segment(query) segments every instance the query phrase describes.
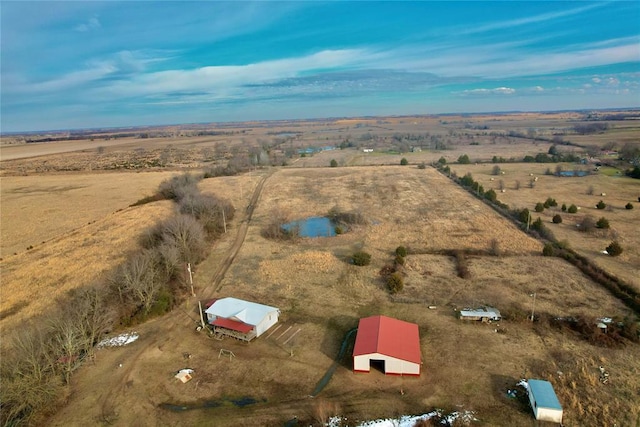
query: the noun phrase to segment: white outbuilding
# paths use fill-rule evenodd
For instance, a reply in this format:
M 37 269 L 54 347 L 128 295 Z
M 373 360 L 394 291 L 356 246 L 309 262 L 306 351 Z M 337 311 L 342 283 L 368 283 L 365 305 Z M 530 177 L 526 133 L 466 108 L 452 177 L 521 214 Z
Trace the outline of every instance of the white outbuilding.
M 502 319 L 501 314 L 499 310 L 492 307 L 487 306 L 474 309 L 464 309 L 459 312 L 459 318 L 463 320 L 482 321 L 482 322 L 499 321 Z
M 532 379 L 527 380 L 529 399 L 536 420 L 553 422 L 562 424 L 563 410 L 552 386 L 550 382 L 542 380 Z
M 207 317 L 207 321 L 213 328 L 215 332 L 234 337 L 242 340 L 249 341 L 260 336 L 270 328 L 277 323 L 280 312 L 278 308 L 230 297 L 215 300 L 206 308 L 205 313 Z

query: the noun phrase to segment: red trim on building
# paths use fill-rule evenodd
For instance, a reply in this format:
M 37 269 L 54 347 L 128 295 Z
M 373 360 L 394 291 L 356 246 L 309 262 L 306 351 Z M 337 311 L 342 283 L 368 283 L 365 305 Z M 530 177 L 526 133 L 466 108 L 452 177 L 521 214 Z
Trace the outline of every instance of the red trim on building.
M 218 318 L 210 324 L 240 332 L 245 334 L 253 330 L 253 326 L 244 323 L 229 319 L 222 318 L 218 317 Z

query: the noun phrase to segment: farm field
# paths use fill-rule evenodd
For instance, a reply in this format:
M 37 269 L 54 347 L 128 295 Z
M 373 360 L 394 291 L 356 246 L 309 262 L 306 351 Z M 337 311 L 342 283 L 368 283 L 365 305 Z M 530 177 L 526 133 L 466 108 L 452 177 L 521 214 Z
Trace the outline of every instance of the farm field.
M 637 231 L 640 223 L 640 215 L 638 199 L 640 195 L 640 185 L 637 180 L 622 176 L 609 176 L 598 171 L 591 175 L 580 177 L 560 177 L 545 174 L 550 165 L 530 164 L 502 164 L 498 165 L 505 174 L 497 176 L 492 175 L 494 164 L 482 165 L 452 165 L 451 168 L 460 176 L 470 173 L 486 190 L 493 189 L 499 194 L 497 199 L 513 208 L 528 208 L 532 215 L 532 220 L 540 217 L 558 240 L 566 240 L 574 250 L 587 257 L 606 270 L 615 274 L 640 291 L 640 236 Z M 591 216 L 596 221 L 604 216 L 610 222 L 611 230 L 596 230 L 592 232 L 578 232 L 576 225 L 581 223 L 586 216 Z M 601 253 L 613 240 L 618 240 L 624 248 L 624 252 L 618 257 L 610 257 Z M 549 208 L 539 213 L 534 211 L 536 203 L 545 201 L 549 197 L 557 200 L 558 206 Z M 560 211 L 563 203 L 567 206 L 574 204 L 580 209 L 574 214 Z M 560 224 L 552 224 L 552 217 L 559 213 L 563 220 Z M 597 209 L 596 205 L 601 199 L 608 206 L 604 209 Z M 530 188 L 531 173 L 537 178 L 534 188 Z M 567 164 L 559 164 L 562 169 L 572 170 L 575 166 Z M 626 203 L 632 203 L 637 209 L 625 209 Z M 504 194 L 500 190 L 501 182 L 505 190 Z M 581 170 L 590 169 L 584 167 L 576 166 Z
M 50 239 L 68 234 L 72 231 L 113 213 L 117 210 L 126 208 L 138 200 L 155 192 L 160 183 L 175 173 L 161 171 L 149 173 L 135 173 L 125 172 L 113 173 L 73 174 L 14 176 L 3 176 L 0 191 L 2 206 L 0 213 L 0 230 L 2 237 L 0 248 L 1 257 L 6 258 L 15 253 L 24 252 L 28 246 L 36 247 Z
M 515 159 L 548 152 L 552 142 L 487 134 L 492 130 L 525 132 L 531 128 L 544 137 L 570 130 L 580 113 L 528 114 L 331 120 L 244 124 L 233 128 L 228 135 L 122 140 L 97 151 L 97 141 L 71 142 L 59 148 L 47 142 L 47 153 L 33 143 L 2 146 L 0 205 L 2 240 L 0 322 L 3 338 L 78 287 L 99 282 L 129 254 L 137 252 L 141 233 L 176 210 L 169 200 L 130 207 L 135 201 L 155 193 L 160 182 L 181 172 L 199 173 L 205 168 L 241 158 L 248 159 L 252 172 L 200 180 L 199 190 L 230 201 L 236 215 L 193 273 L 196 297 L 189 297 L 170 313 L 129 329 L 141 337 L 126 347 L 101 349 L 73 375 L 60 397 L 59 409 L 42 412 L 33 425 L 76 426 L 91 424 L 118 425 L 249 425 L 280 426 L 297 416 L 302 425 L 321 426 L 333 415 L 347 417 L 350 426 L 359 420 L 429 412 L 435 408 L 473 411 L 482 425 L 537 425 L 528 407 L 506 395 L 522 377 L 551 380 L 564 407 L 566 426 L 636 425 L 640 420 L 636 396 L 640 387 L 640 345 L 629 343 L 608 348 L 593 344 L 577 332 L 554 325 L 554 317 L 621 318 L 637 315 L 599 285 L 561 259 L 541 256 L 543 245 L 429 165 L 443 156 L 459 177 L 468 172 L 487 189 L 495 187 L 500 201 L 539 215 L 558 239 L 640 290 L 637 226 L 640 221 L 639 182 L 610 172 L 570 179 L 544 175 L 557 164 L 500 163 L 504 175 L 492 176 L 492 156 Z M 418 378 L 386 376 L 374 368 L 370 374 L 353 374 L 349 347 L 345 359 L 335 362 L 346 332 L 357 326 L 359 317 L 382 314 L 419 324 L 424 373 Z M 280 328 L 248 344 L 230 339 L 219 341 L 195 330 L 199 318 L 198 303 L 229 295 L 281 308 Z M 283 241 L 264 238 L 263 233 L 276 217 L 292 221 L 326 214 L 333 208 L 362 215 L 367 220 L 337 237 Z M 410 249 L 403 270 L 404 290 L 390 295 L 379 272 L 394 261 L 396 246 Z M 490 324 L 465 323 L 456 318 L 457 310 L 487 304 L 500 308 L 505 320 Z M 394 134 L 435 134 L 447 149 L 426 146 L 414 152 L 398 151 Z M 575 225 L 587 214 L 609 218 L 610 232 L 578 233 Z M 218 287 L 213 281 L 244 227 L 248 234 Z M 626 250 L 617 259 L 599 253 L 615 236 Z M 351 146 L 300 156 L 296 149 L 338 144 L 351 140 Z M 371 265 L 356 268 L 348 259 L 359 249 L 372 254 Z M 183 385 L 172 376 L 181 368 L 194 368 L 194 379 Z M 560 205 L 538 214 L 532 208 L 550 196 Z M 333 366 L 336 370 L 325 388 L 311 398 L 320 380 Z M 468 275 L 462 279 L 454 251 L 463 251 Z M 613 127 L 628 140 L 636 130 L 625 122 Z M 562 202 L 582 208 L 574 216 L 560 212 Z M 453 164 L 464 153 L 479 164 Z M 612 375 L 606 385 L 599 380 L 601 365 Z M 256 205 L 248 207 L 262 179 L 264 183 Z M 595 136 L 584 144 L 604 143 L 607 137 Z M 602 198 L 610 207 L 598 211 L 594 205 Z M 563 224 L 550 223 L 555 213 L 563 214 Z M 221 349 L 232 351 L 235 357 L 220 356 Z M 636 202 L 633 210 L 623 209 L 628 201 Z M 529 188 L 531 174 L 540 178 Z M 587 166 L 561 165 L 566 170 Z M 536 323 L 527 319 L 535 309 Z M 506 192 L 497 191 L 502 179 Z M 334 158 L 339 167 L 327 167 Z M 361 151 L 371 145 L 374 153 Z

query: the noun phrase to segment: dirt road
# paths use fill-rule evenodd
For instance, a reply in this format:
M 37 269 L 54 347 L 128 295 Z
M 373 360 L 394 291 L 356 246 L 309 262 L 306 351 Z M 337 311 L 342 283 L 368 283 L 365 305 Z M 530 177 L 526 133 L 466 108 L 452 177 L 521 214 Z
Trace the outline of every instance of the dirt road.
M 222 280 L 238 253 L 245 239 L 252 216 L 262 191 L 264 184 L 273 173 L 273 171 L 271 171 L 262 178 L 256 187 L 248 205 L 246 209 L 246 218 L 240 225 L 235 241 L 230 249 L 226 258 L 214 274 L 210 284 L 202 290 L 202 295 L 209 295 L 216 292 L 220 289 Z

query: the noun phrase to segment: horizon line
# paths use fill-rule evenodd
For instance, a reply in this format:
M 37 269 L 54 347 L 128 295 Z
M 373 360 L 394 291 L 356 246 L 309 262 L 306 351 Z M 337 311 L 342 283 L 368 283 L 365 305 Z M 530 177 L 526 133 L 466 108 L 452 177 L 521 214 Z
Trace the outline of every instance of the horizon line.
M 575 112 L 577 113 L 591 111 L 629 111 L 640 110 L 640 106 L 631 107 L 590 108 L 570 109 L 548 110 L 510 110 L 479 112 L 457 112 L 435 113 L 425 113 L 390 115 L 365 115 L 343 116 L 314 117 L 291 119 L 259 119 L 237 120 L 225 120 L 205 122 L 195 122 L 160 124 L 144 124 L 128 126 L 101 126 L 81 128 L 71 128 L 45 129 L 30 131 L 18 131 L 4 132 L 0 131 L 0 137 L 41 134 L 42 133 L 53 133 L 74 132 L 83 133 L 91 131 L 130 130 L 137 130 L 147 128 L 155 128 L 181 126 L 210 125 L 225 124 L 258 123 L 291 122 L 320 121 L 328 121 L 346 119 L 402 118 L 417 117 L 462 116 L 470 116 L 508 114 L 536 113 L 541 114 Z

